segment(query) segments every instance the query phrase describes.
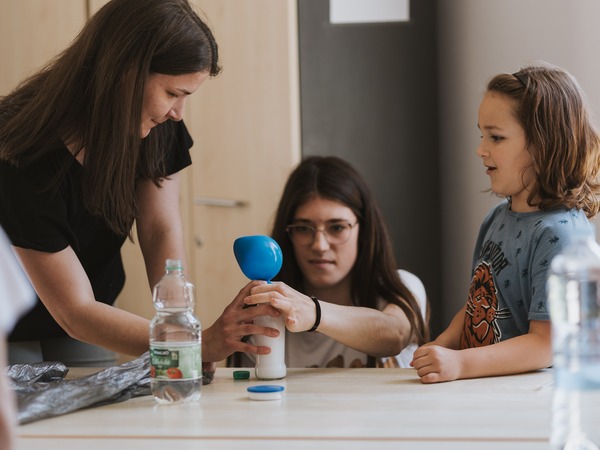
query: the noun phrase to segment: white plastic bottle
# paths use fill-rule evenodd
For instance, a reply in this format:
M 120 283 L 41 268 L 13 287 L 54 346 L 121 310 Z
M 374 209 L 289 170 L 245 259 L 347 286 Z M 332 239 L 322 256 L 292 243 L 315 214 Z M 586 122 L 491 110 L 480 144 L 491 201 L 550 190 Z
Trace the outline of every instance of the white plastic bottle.
M 153 289 L 153 298 L 156 314 L 150 325 L 151 390 L 158 403 L 168 403 L 187 402 L 200 400 L 202 381 L 201 340 L 201 324 L 193 314 L 194 302 L 194 287 L 185 277 L 182 272 L 181 260 L 167 259 L 166 263 L 165 274 Z
M 255 318 L 255 324 L 277 329 L 279 332 L 279 336 L 273 338 L 262 335 L 255 335 L 255 345 L 270 347 L 271 351 L 268 355 L 257 355 L 255 367 L 255 375 L 257 379 L 266 380 L 271 380 L 285 378 L 287 371 L 285 361 L 285 325 L 283 316 L 275 317 L 266 315 Z
M 598 450 L 600 443 L 600 248 L 591 236 L 578 235 L 571 245 L 553 259 L 547 284 L 552 326 L 554 381 L 554 393 L 552 410 L 551 449 L 582 450 Z

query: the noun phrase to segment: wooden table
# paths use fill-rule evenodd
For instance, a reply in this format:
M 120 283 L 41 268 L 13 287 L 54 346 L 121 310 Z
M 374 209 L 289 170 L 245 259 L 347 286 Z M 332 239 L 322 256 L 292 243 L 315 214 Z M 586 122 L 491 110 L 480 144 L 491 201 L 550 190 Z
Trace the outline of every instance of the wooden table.
M 151 396 L 135 398 L 122 403 L 84 410 L 18 427 L 17 450 L 68 450 L 125 449 L 129 450 L 178 449 L 259 449 L 263 450 L 328 449 L 449 449 L 464 450 L 547 449 L 550 427 L 550 410 L 552 390 L 552 372 L 548 370 L 521 375 L 457 381 L 432 385 L 422 385 L 413 369 L 289 369 L 286 379 L 267 383 L 254 379 L 253 370 L 250 380 L 234 381 L 231 368 L 218 368 L 213 383 L 203 387 L 201 400 L 196 404 L 158 405 Z M 257 384 L 279 384 L 285 386 L 284 399 L 272 401 L 250 401 L 245 388 Z

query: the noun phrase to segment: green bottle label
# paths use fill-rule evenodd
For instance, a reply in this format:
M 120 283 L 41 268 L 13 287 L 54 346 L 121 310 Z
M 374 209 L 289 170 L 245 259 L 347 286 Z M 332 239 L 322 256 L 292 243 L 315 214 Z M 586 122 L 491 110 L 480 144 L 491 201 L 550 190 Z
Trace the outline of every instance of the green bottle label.
M 201 348 L 201 343 L 185 343 L 179 344 L 175 342 L 169 342 L 160 344 L 154 343 L 150 345 L 150 371 L 152 379 L 167 380 L 187 380 L 198 379 L 202 377 Z

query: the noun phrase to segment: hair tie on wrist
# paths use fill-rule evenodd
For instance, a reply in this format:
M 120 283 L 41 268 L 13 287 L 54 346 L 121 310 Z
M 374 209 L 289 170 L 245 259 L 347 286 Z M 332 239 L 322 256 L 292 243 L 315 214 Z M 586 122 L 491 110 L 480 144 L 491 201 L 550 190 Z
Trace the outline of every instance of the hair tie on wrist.
M 316 310 L 316 316 L 314 324 L 309 330 L 306 331 L 311 332 L 312 332 L 316 331 L 320 323 L 321 317 L 321 308 L 318 299 L 314 296 L 310 296 L 311 300 L 314 302 Z

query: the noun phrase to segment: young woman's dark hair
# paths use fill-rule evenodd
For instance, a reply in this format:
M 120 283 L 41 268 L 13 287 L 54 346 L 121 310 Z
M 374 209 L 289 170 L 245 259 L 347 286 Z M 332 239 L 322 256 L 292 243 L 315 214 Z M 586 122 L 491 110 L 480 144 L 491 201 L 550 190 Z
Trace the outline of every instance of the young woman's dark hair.
M 136 180 L 149 178 L 158 184 L 164 176 L 165 149 L 173 137 L 174 123 L 170 120 L 158 126 L 142 141 L 139 136 L 143 95 L 146 80 L 150 73 L 173 75 L 207 72 L 212 76 L 219 74 L 217 44 L 209 28 L 186 0 L 112 0 L 99 10 L 89 21 L 71 45 L 37 73 L 27 79 L 0 101 L 0 158 L 18 166 L 24 166 L 40 158 L 62 141 L 75 147 L 75 155 L 84 149 L 85 167 L 83 182 L 83 200 L 91 213 L 104 219 L 113 231 L 121 235 L 129 234 L 137 211 L 135 196 Z M 56 186 L 67 168 L 63 168 L 56 178 Z
M 427 327 L 423 319 L 417 302 L 409 290 L 401 281 L 386 227 L 381 213 L 371 192 L 362 176 L 347 162 L 340 158 L 332 156 L 323 157 L 313 156 L 305 159 L 291 174 L 285 186 L 275 217 L 271 235 L 279 244 L 284 255 L 282 268 L 276 279 L 303 293 L 303 275 L 294 256 L 294 248 L 285 228 L 292 223 L 297 208 L 312 198 L 318 197 L 338 202 L 351 209 L 359 221 L 359 231 L 357 259 L 351 273 L 352 299 L 354 305 L 377 309 L 377 300 L 381 299 L 399 306 L 406 314 L 419 344 L 423 344 L 428 337 Z

